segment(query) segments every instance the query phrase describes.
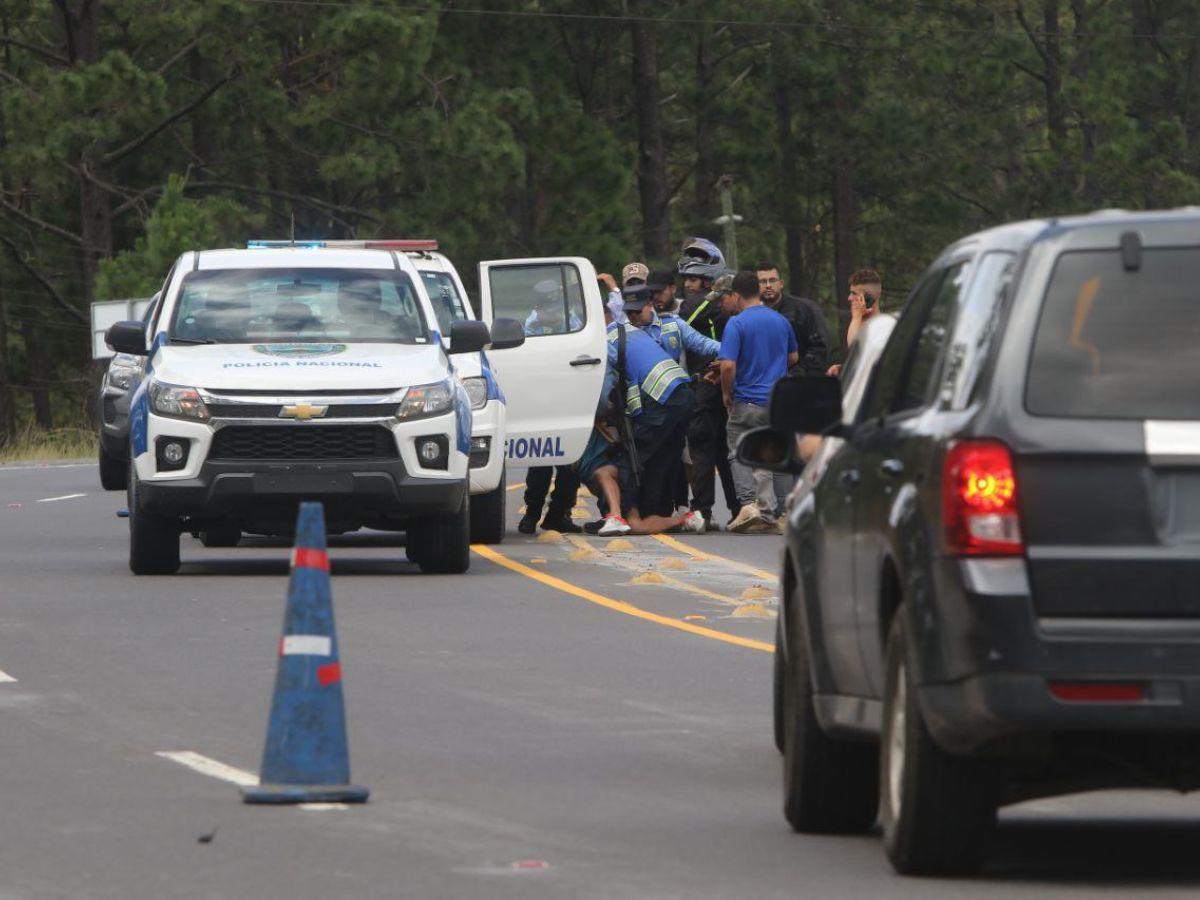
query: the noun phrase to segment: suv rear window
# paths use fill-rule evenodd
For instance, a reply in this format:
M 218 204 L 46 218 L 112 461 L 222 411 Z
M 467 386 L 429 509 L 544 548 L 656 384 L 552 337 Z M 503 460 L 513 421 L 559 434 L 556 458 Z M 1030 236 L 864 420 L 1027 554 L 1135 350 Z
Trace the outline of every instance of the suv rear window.
M 1130 419 L 1200 419 L 1200 253 L 1200 248 L 1145 249 L 1139 271 L 1125 271 L 1119 250 L 1068 252 L 1059 257 L 1048 287 L 1036 333 L 1026 389 L 1026 407 L 1032 415 Z

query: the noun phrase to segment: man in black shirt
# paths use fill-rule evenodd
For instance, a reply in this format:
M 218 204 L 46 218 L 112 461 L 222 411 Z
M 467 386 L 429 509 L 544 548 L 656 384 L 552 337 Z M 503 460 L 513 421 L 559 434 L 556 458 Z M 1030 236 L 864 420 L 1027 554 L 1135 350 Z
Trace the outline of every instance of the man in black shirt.
M 784 283 L 775 262 L 763 261 L 756 266 L 761 302 L 784 316 L 790 323 L 795 334 L 799 350 L 799 362 L 790 370 L 790 374 L 824 375 L 827 370 L 830 352 L 832 348 L 830 334 L 819 306 L 814 301 L 784 293 Z

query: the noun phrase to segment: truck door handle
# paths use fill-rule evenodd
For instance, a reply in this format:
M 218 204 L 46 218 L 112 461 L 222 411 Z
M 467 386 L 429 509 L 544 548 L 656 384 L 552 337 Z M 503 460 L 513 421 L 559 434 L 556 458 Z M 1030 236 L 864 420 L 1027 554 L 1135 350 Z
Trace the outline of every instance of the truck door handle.
M 854 469 L 850 469 L 842 472 L 839 478 L 840 483 L 847 488 L 853 488 L 858 486 L 861 481 L 860 473 Z
M 572 360 L 568 363 L 573 367 L 596 365 L 601 363 L 601 359 L 595 357 L 591 357 L 584 355 L 582 355 Z
M 883 460 L 880 464 L 878 468 L 880 475 L 891 478 L 897 478 L 903 475 L 904 471 L 904 466 L 901 460 L 893 458 Z

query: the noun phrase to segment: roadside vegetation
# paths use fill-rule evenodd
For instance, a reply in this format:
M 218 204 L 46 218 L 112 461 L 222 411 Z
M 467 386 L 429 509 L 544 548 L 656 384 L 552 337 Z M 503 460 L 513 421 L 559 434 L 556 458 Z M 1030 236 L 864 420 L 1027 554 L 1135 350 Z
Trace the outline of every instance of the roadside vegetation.
M 14 438 L 0 447 L 0 465 L 20 462 L 73 459 L 90 459 L 96 456 L 97 438 L 95 430 L 84 427 L 66 427 L 50 429 L 42 429 L 32 426 L 26 426 L 17 433 Z

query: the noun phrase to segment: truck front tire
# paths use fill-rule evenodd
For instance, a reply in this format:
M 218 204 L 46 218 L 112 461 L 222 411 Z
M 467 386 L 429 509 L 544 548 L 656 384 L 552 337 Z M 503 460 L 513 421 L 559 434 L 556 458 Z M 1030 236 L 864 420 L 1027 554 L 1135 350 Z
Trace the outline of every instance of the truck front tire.
M 418 564 L 423 573 L 434 574 L 460 574 L 468 571 L 470 559 L 471 509 L 469 495 L 465 489 L 458 511 L 415 521 L 410 527 L 407 536 L 408 547 L 407 556 Z M 414 535 L 418 543 L 413 547 Z
M 150 514 L 142 511 L 138 480 L 132 459 L 129 464 L 128 485 L 128 502 L 130 541 L 129 567 L 135 575 L 159 575 L 176 573 L 180 566 L 180 522 L 172 517 Z
M 498 544 L 503 541 L 506 529 L 506 472 L 502 471 L 500 480 L 496 489 L 483 494 L 472 496 L 470 500 L 471 543 Z

